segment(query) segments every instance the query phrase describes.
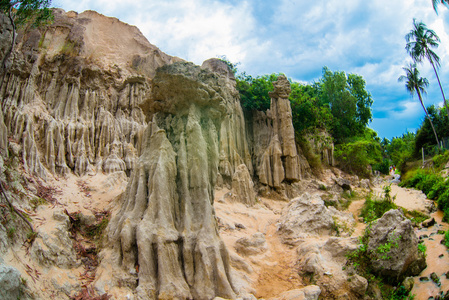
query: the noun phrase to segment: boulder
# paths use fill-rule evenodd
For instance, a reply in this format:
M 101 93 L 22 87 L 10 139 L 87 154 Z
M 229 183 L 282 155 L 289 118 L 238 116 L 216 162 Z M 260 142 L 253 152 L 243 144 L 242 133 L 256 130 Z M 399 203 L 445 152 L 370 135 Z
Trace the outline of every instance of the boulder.
M 341 234 L 346 230 L 350 230 L 355 222 L 351 213 L 341 212 L 333 208 L 327 208 L 319 195 L 311 195 L 306 192 L 301 196 L 292 200 L 284 210 L 278 222 L 278 232 L 281 236 L 284 243 L 293 244 L 297 243 L 307 236 L 326 235 L 332 235 Z
M 275 298 L 275 300 L 318 300 L 320 295 L 321 291 L 320 287 L 316 285 L 310 285 L 303 288 L 299 289 L 290 290 L 282 293 L 282 294 Z
M 374 272 L 393 282 L 401 282 L 406 276 L 416 276 L 426 267 L 426 263 L 424 255 L 418 251 L 418 239 L 412 225 L 411 221 L 404 216 L 401 209 L 387 211 L 380 219 L 378 219 L 370 230 L 367 250 L 372 256 L 371 260 L 372 268 Z
M 253 234 L 251 238 L 248 238 L 244 237 L 237 240 L 235 244 L 235 250 L 240 254 L 245 256 L 254 255 L 260 254 L 266 252 L 268 248 L 267 247 L 265 237 L 263 233 L 257 232 L 257 233 Z
M 298 263 L 297 263 L 300 274 L 306 279 L 309 278 L 311 282 L 319 286 L 321 290 L 320 297 L 324 299 L 333 299 L 341 297 L 345 294 L 346 299 L 360 299 L 365 293 L 369 284 L 366 279 L 360 276 L 347 271 L 344 267 L 347 262 L 346 255 L 358 248 L 359 242 L 357 238 L 351 238 L 331 237 L 327 239 L 314 239 L 305 241 L 297 247 Z
M 0 299 L 7 300 L 13 300 L 20 299 L 20 295 L 21 277 L 20 272 L 15 268 L 11 266 L 5 265 L 0 257 Z

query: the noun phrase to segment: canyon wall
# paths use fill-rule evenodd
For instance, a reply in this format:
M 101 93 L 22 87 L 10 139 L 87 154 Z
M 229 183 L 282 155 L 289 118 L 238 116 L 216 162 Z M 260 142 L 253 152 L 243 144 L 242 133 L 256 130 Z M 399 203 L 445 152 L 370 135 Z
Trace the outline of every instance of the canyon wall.
M 114 18 L 109 18 L 92 11 L 88 11 L 81 14 L 54 9 L 55 20 L 53 24 L 43 28 L 22 32 L 18 36 L 16 47 L 9 60 L 7 71 L 4 76 L 0 92 L 5 123 L 14 144 L 18 144 L 22 158 L 29 171 L 45 178 L 48 172 L 64 175 L 71 171 L 78 175 L 100 171 L 110 172 L 119 171 L 130 171 L 140 153 L 143 132 L 147 123 L 139 105 L 145 100 L 150 90 L 151 79 L 158 67 L 181 60 L 165 54 L 147 41 L 136 27 L 125 24 Z M 3 50 L 10 39 L 8 29 L 1 32 Z M 8 28 L 8 19 L 2 18 L 2 28 Z

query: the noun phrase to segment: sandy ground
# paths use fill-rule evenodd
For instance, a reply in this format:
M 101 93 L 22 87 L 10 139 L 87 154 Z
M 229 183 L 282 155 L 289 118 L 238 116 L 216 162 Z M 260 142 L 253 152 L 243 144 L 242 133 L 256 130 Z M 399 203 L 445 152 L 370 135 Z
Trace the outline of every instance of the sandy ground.
M 28 212 L 36 231 L 45 228 L 45 232 L 50 232 L 55 226 L 55 221 L 52 216 L 55 209 L 65 209 L 70 213 L 91 211 L 90 212 L 109 210 L 110 203 L 126 188 L 125 174 L 114 173 L 109 175 L 101 174 L 90 176 L 78 177 L 74 175 L 69 175 L 65 178 L 50 178 L 47 182 L 48 185 L 54 187 L 57 191 L 53 196 L 57 201 L 52 204 L 50 203 L 39 206 L 35 212 Z M 17 243 L 2 256 L 6 264 L 11 265 L 17 268 L 29 288 L 37 294 L 33 295 L 38 299 L 65 299 L 75 294 L 74 287 L 89 284 L 83 277 L 84 268 L 81 264 L 78 268 L 64 269 L 56 267 L 44 267 L 32 260 L 29 252 L 29 248 L 25 244 Z M 65 290 L 66 292 L 59 293 L 55 290 Z
M 250 290 L 259 298 L 260 297 L 267 299 L 277 296 L 281 293 L 288 290 L 295 289 L 305 286 L 300 277 L 296 266 L 297 256 L 295 250 L 281 242 L 276 232 L 277 227 L 276 223 L 280 216 L 283 209 L 289 202 L 278 200 L 273 200 L 261 197 L 256 205 L 252 207 L 248 207 L 243 204 L 233 202 L 227 195 L 230 191 L 226 189 L 216 190 L 214 207 L 221 224 L 220 235 L 226 244 L 231 256 L 239 256 L 234 247 L 237 240 L 244 237 L 250 238 L 255 232 L 260 232 L 265 234 L 266 241 L 268 250 L 262 254 L 247 256 L 241 256 L 251 267 L 252 272 L 239 272 L 238 281 L 243 281 L 243 285 L 251 286 Z M 240 224 L 245 228 L 238 228 Z
M 229 189 L 216 189 L 214 208 L 219 221 L 220 233 L 232 257 L 239 257 L 250 267 L 245 270 L 240 268 L 235 271 L 237 285 L 260 298 L 270 299 L 286 291 L 303 287 L 307 285 L 298 274 L 296 248 L 283 244 L 276 232 L 278 220 L 288 201 L 274 200 L 260 197 L 257 204 L 251 207 L 235 202 L 228 195 Z M 68 213 L 111 210 L 113 201 L 126 189 L 126 177 L 121 173 L 107 175 L 103 174 L 92 176 L 77 177 L 70 174 L 67 178 L 52 179 L 48 183 L 60 191 L 54 195 L 58 203 L 42 205 L 31 216 L 35 228 L 52 228 L 53 224 L 52 213 L 55 208 L 67 209 Z M 58 296 L 55 292 L 55 287 L 61 287 L 66 283 L 77 284 L 75 283 L 88 284 L 82 279 L 83 266 L 68 270 L 54 267 L 45 268 L 32 261 L 27 248 L 17 243 L 3 258 L 7 264 L 13 265 L 21 272 L 22 276 L 32 290 L 39 291 L 39 296 L 43 299 Z M 441 212 L 432 214 L 438 225 L 425 229 L 416 230 L 417 235 L 429 235 L 426 239 L 428 267 L 420 276 L 427 276 L 434 271 L 441 279 L 441 290 L 449 290 L 449 280 L 442 274 L 449 270 L 449 256 L 447 250 L 440 242 L 442 235 L 435 234 L 438 229 L 447 230 L 448 225 L 441 222 Z M 421 192 L 415 190 L 401 188 L 392 183 L 392 196 L 396 196 L 395 203 L 410 210 L 424 211 L 429 202 Z M 237 240 L 244 237 L 250 238 L 256 232 L 264 233 L 266 240 L 267 250 L 260 254 L 248 256 L 240 255 L 234 247 Z M 437 294 L 440 288 L 432 282 L 421 283 L 417 276 L 413 293 L 417 295 L 416 299 L 426 299 Z M 347 210 L 353 213 L 356 220 L 364 201 L 354 200 Z M 353 236 L 362 235 L 366 224 L 357 221 Z M 381 197 L 383 185 L 374 188 L 374 192 Z

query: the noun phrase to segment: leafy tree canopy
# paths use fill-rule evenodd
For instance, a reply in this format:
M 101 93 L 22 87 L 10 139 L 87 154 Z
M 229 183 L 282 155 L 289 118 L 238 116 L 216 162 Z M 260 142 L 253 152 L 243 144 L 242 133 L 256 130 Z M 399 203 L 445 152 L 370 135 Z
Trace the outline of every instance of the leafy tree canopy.
M 331 127 L 331 133 L 337 143 L 342 143 L 349 138 L 363 134 L 366 127 L 372 119 L 371 107 L 373 103 L 371 95 L 366 89 L 366 84 L 362 76 L 354 74 L 350 74 L 346 76 L 345 72 L 332 72 L 327 67 L 323 67 L 323 76 L 319 83 L 319 97 L 322 105 L 328 105 L 333 117 Z
M 0 0 L 0 9 L 3 13 L 9 15 L 10 13 L 15 25 L 16 26 L 20 26 L 31 21 L 31 25 L 37 26 L 43 22 L 47 21 L 52 19 L 52 14 L 49 8 L 51 4 L 51 0 Z

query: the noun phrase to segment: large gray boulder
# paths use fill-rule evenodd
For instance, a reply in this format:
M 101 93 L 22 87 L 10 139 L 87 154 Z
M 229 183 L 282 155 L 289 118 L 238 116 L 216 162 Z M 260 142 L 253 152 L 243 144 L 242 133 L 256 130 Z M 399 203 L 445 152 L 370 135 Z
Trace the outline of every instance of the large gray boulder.
M 15 300 L 20 298 L 20 286 L 21 282 L 20 277 L 20 272 L 15 268 L 4 264 L 0 257 L 0 299 L 5 300 Z
M 311 195 L 305 192 L 303 195 L 290 201 L 289 205 L 285 208 L 278 223 L 278 231 L 284 243 L 291 244 L 297 244 L 307 237 L 319 235 L 348 235 L 354 225 L 355 221 L 351 213 L 341 212 L 333 208 L 327 208 L 319 195 Z
M 320 297 L 323 299 L 361 299 L 367 290 L 368 282 L 365 278 L 343 268 L 347 262 L 347 255 L 357 249 L 359 245 L 357 238 L 351 238 L 329 237 L 327 240 L 322 238 L 316 239 L 311 239 L 299 245 L 297 249 L 298 259 L 297 265 L 301 275 L 306 279 L 309 278 L 311 283 L 312 282 L 320 287 L 321 291 Z
M 373 271 L 378 274 L 391 281 L 398 282 L 402 281 L 405 277 L 418 275 L 426 266 L 425 256 L 418 250 L 418 239 L 414 231 L 411 221 L 404 216 L 401 209 L 387 211 L 372 227 L 369 234 L 368 248 L 367 249 L 371 256 L 371 260 Z

